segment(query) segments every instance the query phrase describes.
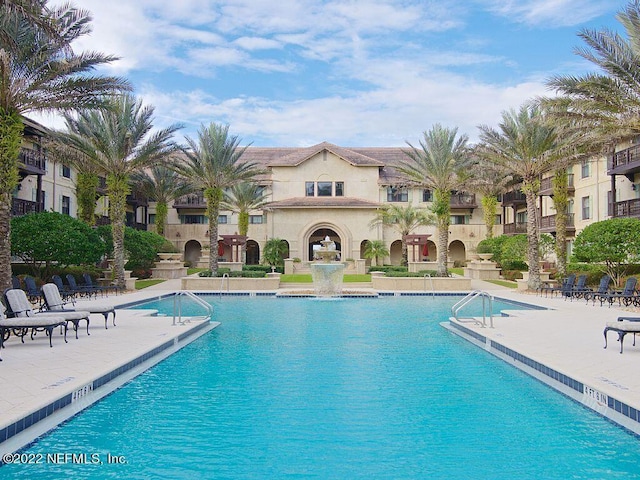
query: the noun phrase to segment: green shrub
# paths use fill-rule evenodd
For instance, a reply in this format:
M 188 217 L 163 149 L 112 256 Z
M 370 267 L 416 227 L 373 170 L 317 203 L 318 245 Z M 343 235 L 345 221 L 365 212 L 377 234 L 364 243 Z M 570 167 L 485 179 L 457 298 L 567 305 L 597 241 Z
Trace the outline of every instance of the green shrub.
M 515 281 L 517 279 L 522 279 L 523 277 L 522 272 L 519 270 L 502 270 L 502 275 L 505 280 Z
M 394 265 L 384 265 L 382 266 L 378 266 L 370 267 L 368 268 L 368 272 L 375 271 L 387 272 L 391 271 L 402 272 L 408 272 L 408 267 L 404 266 Z

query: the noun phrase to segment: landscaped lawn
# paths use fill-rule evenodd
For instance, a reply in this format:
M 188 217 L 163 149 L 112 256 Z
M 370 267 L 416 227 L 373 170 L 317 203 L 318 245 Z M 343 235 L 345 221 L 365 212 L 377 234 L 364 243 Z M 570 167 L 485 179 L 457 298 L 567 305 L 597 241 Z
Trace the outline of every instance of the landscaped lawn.
M 141 280 L 136 280 L 135 284 L 135 288 L 138 290 L 143 289 L 147 287 L 161 283 L 165 281 L 165 279 L 145 279 Z
M 312 278 L 311 274 L 285 274 L 281 275 L 280 280 L 283 283 L 312 283 Z M 371 282 L 371 274 L 347 274 L 343 276 L 343 283 L 354 283 Z
M 486 280 L 489 282 L 498 285 L 510 288 L 514 288 L 518 287 L 516 282 L 501 280 Z

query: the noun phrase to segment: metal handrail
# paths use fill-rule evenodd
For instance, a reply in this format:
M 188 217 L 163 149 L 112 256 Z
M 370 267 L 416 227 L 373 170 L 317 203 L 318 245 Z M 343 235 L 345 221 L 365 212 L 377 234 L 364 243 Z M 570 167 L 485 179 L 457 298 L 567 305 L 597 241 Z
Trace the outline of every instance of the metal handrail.
M 220 292 L 221 291 L 222 293 L 225 277 L 227 280 L 227 293 L 230 289 L 230 277 L 228 273 L 224 273 L 221 278 Z
M 210 321 L 213 315 L 213 306 L 191 292 L 187 291 L 178 291 L 174 296 L 173 322 L 173 326 L 179 325 L 183 325 L 186 323 L 190 323 L 190 320 L 182 321 L 182 296 L 187 296 L 188 297 L 206 309 L 208 314 L 207 317 Z M 176 318 L 178 319 L 176 324 Z
M 432 277 L 429 273 L 425 273 L 423 277 L 424 281 L 424 288 L 425 292 L 427 290 L 426 285 L 426 278 L 428 277 L 430 281 L 431 286 L 431 290 L 432 296 L 433 298 L 435 295 L 435 290 Z
M 482 322 L 482 326 L 486 328 L 486 304 L 488 300 L 490 328 L 494 328 L 493 319 L 493 310 L 492 306 L 493 296 L 484 291 L 478 290 L 472 291 L 451 307 L 452 314 L 455 319 L 459 320 L 458 315 L 461 309 L 467 305 L 476 298 L 481 297 L 483 301 Z

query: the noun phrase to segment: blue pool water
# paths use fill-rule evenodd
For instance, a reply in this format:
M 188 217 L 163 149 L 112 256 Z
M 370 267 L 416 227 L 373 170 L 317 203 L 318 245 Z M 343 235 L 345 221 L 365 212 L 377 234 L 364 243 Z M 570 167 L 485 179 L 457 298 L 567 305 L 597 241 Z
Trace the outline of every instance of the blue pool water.
M 105 465 L 46 464 L 34 466 L 7 465 L 0 469 L 0 478 L 48 478 L 281 479 L 617 479 L 640 478 L 640 446 L 638 439 L 442 328 L 439 323 L 448 317 L 454 297 L 402 297 L 338 300 L 212 297 L 216 319 L 223 324 L 40 440 L 24 453 L 95 453 Z M 144 306 L 170 311 L 172 300 Z M 125 456 L 126 464 L 106 464 L 108 456 Z

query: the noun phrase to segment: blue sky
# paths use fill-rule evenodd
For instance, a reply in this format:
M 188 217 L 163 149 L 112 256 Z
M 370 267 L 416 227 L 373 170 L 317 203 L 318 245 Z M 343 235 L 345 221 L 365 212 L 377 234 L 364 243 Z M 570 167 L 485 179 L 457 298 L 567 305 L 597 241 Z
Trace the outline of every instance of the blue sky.
M 156 126 L 178 123 L 185 125 L 179 136 L 195 137 L 199 125 L 214 122 L 229 123 L 231 132 L 256 146 L 307 146 L 326 141 L 343 146 L 404 146 L 406 141 L 414 143 L 436 122 L 456 128 L 477 140 L 479 124 L 497 125 L 503 110 L 516 107 L 534 96 L 548 93 L 544 82 L 552 74 L 580 74 L 594 69 L 573 51 L 584 44 L 577 34 L 581 28 L 622 30 L 614 15 L 628 3 L 621 0 L 334 0 L 325 1 L 275 0 L 74 0 L 75 5 L 93 12 L 93 33 L 74 46 L 78 50 L 97 50 L 122 57 L 104 71 L 130 79 L 138 96 L 156 108 Z M 41 119 L 44 123 L 56 126 L 54 119 Z

